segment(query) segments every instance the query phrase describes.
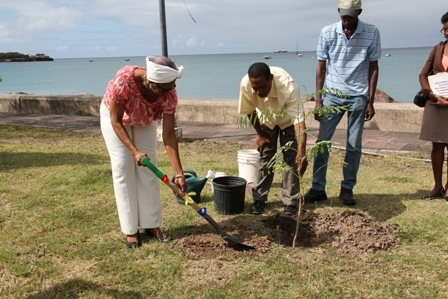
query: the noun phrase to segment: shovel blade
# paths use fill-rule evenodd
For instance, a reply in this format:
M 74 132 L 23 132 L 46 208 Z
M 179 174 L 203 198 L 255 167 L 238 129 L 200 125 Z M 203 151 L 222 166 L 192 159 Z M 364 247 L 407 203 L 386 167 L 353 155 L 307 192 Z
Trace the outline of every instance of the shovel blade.
M 245 245 L 241 239 L 237 237 L 233 236 L 224 233 L 220 233 L 222 234 L 219 234 L 222 239 L 226 241 L 229 245 L 237 249 L 244 250 L 251 250 L 255 249 L 254 247 L 247 245 Z
M 248 250 L 254 249 L 256 248 L 243 244 L 243 240 L 237 237 L 229 235 L 223 231 L 219 225 L 207 214 L 204 217 L 206 221 L 210 223 L 215 229 L 220 237 L 228 243 L 233 247 L 237 249 Z

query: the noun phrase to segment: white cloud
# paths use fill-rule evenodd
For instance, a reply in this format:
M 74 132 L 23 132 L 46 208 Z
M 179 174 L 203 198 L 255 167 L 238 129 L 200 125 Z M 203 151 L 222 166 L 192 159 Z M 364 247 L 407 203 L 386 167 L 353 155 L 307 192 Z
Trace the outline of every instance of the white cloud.
M 34 52 L 43 52 L 50 56 L 59 55 L 51 52 L 63 45 L 65 57 L 77 57 L 77 55 L 117 56 L 145 55 L 149 52 L 156 54 L 161 52 L 161 46 L 159 12 L 159 0 L 153 0 L 130 2 L 119 0 L 93 0 L 89 1 L 75 0 L 0 0 L 0 35 L 3 51 Z M 261 52 L 283 49 L 294 50 L 298 42 L 301 51 L 315 50 L 318 35 L 322 27 L 339 20 L 336 0 L 315 0 L 311 1 L 289 0 L 276 1 L 234 0 L 186 0 L 187 9 L 183 1 L 166 0 L 166 21 L 168 45 L 171 54 Z M 375 24 L 380 29 L 384 48 L 430 46 L 442 39 L 440 28 L 441 7 L 445 7 L 447 0 L 434 0 L 428 1 L 408 0 L 404 6 L 400 1 L 392 2 L 388 0 L 370 0 L 363 3 L 362 20 Z
M 193 38 L 188 39 L 186 43 L 186 46 L 190 48 L 193 47 L 195 47 L 197 44 L 196 38 L 195 37 L 191 37 Z
M 66 52 L 69 48 L 68 46 L 58 46 L 56 49 L 57 51 L 62 52 Z
M 51 5 L 47 5 L 44 1 L 25 1 L 18 0 L 14 1 L 8 1 L 0 7 L 0 11 L 7 10 L 9 14 L 14 14 L 18 16 L 16 20 L 7 23 L 7 26 L 11 28 L 17 28 L 17 32 L 21 32 L 23 34 L 27 34 L 35 32 L 72 30 L 76 28 L 79 21 L 82 20 L 82 12 L 76 9 L 65 7 L 56 7 Z

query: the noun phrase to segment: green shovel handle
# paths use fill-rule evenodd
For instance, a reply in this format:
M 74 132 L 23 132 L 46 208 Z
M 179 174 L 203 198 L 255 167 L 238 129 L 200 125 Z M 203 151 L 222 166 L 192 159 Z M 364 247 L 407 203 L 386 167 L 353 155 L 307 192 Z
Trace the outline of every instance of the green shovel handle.
M 145 157 L 141 160 L 145 165 L 145 166 L 153 172 L 159 179 L 173 190 L 173 192 L 185 201 L 185 196 L 189 196 L 183 193 L 174 183 L 169 180 L 168 176 L 161 171 L 154 165 Z M 194 204 L 196 203 L 192 199 L 188 201 L 190 205 L 191 205 L 190 201 Z M 194 208 L 197 209 L 201 209 L 196 205 Z
M 143 157 L 141 161 L 143 161 L 141 162 L 152 171 L 159 179 L 163 180 L 164 176 L 164 173 L 162 172 L 145 157 Z

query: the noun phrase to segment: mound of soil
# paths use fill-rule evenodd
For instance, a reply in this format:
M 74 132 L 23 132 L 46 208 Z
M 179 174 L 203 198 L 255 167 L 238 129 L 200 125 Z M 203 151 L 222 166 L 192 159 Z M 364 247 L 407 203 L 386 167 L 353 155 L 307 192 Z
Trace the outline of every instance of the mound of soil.
M 300 247 L 332 247 L 343 253 L 362 253 L 367 252 L 371 253 L 380 250 L 387 250 L 399 244 L 399 239 L 395 234 L 397 231 L 397 226 L 388 226 L 382 225 L 373 219 L 356 210 L 348 210 L 338 213 L 329 213 L 321 214 L 306 210 L 301 214 L 300 221 L 300 226 L 298 240 L 296 246 Z M 268 219 L 262 220 L 271 230 L 271 234 L 269 239 L 285 246 L 292 246 L 296 225 L 296 217 L 289 217 L 277 211 L 268 216 Z
M 387 250 L 399 245 L 400 241 L 396 235 L 398 231 L 397 225 L 383 225 L 371 218 L 356 210 L 348 210 L 336 213 L 317 213 L 307 210 L 303 210 L 300 219 L 300 227 L 296 247 L 334 248 L 339 252 L 346 254 L 372 253 L 378 250 Z M 238 247 L 232 247 L 217 234 L 190 231 L 189 235 L 175 240 L 171 243 L 171 247 L 195 258 L 223 258 L 229 255 L 243 255 L 248 256 L 263 255 L 279 244 L 288 247 L 292 247 L 296 226 L 297 216 L 289 216 L 279 211 L 273 211 L 267 217 L 257 219 L 265 229 L 266 236 L 251 236 L 244 227 L 231 230 L 223 229 L 230 235 L 239 237 L 245 240 L 244 244 L 254 247 L 253 251 Z

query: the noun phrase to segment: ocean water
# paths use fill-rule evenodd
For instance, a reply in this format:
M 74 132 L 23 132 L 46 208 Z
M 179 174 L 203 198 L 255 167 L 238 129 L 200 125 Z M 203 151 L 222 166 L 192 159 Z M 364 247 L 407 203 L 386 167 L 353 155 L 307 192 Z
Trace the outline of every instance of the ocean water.
M 282 67 L 293 77 L 300 87 L 302 94 L 314 92 L 315 87 L 316 53 L 312 52 L 302 52 L 303 56 L 299 58 L 294 52 L 280 53 L 218 54 L 202 55 L 182 55 L 170 56 L 179 65 L 183 65 L 185 69 L 183 78 L 176 82 L 179 98 L 198 99 L 238 99 L 239 83 L 252 63 L 261 61 L 273 66 Z M 0 94 L 23 92 L 33 94 L 72 95 L 86 92 L 102 97 L 108 82 L 115 74 L 120 67 L 128 64 L 145 66 L 145 57 L 115 57 L 113 58 L 92 58 L 56 59 L 52 62 L 24 62 L 0 63 L 0 77 L 4 80 L 0 84 Z M 418 75 L 429 54 L 431 48 L 383 49 L 383 56 L 379 62 L 380 69 L 378 87 L 394 99 L 404 103 L 411 103 L 415 94 L 420 88 L 418 81 Z M 272 59 L 264 59 L 264 55 L 269 55 Z M 389 58 L 384 56 L 390 54 Z

